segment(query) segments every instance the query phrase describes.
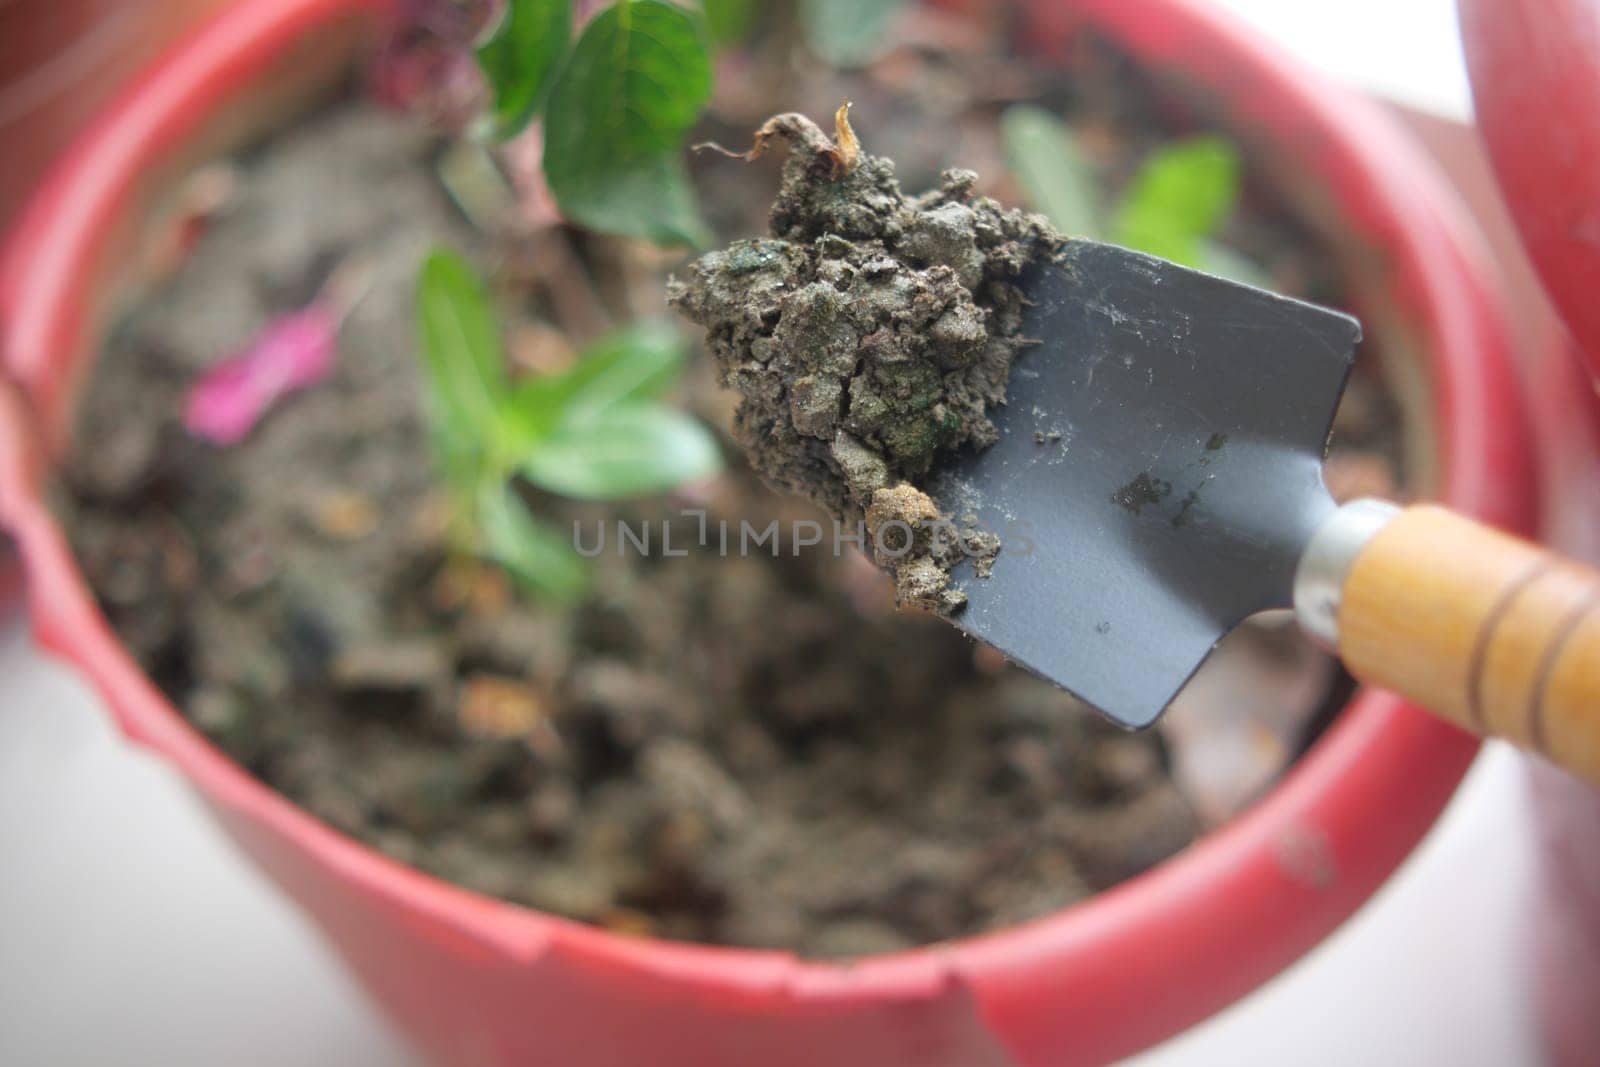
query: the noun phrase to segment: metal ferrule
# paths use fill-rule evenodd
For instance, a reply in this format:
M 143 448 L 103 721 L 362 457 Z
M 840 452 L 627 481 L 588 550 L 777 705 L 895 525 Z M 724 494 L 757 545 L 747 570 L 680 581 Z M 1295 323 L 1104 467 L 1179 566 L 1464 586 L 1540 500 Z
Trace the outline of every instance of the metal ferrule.
M 1300 625 L 1318 644 L 1337 652 L 1339 638 L 1339 615 L 1344 585 L 1354 562 L 1376 534 L 1400 513 L 1401 508 L 1389 502 L 1375 499 L 1359 499 L 1342 505 L 1316 530 L 1302 555 L 1295 574 L 1293 592 L 1295 614 Z

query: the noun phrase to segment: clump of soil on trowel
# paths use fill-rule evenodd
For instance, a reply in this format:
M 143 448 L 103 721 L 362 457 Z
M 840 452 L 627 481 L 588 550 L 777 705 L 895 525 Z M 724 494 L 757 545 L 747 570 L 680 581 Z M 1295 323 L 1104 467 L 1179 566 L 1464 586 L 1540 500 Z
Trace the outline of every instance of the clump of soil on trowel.
M 669 290 L 670 303 L 703 327 L 722 382 L 741 394 L 733 428 L 757 470 L 778 489 L 801 494 L 844 520 L 864 516 L 877 560 L 895 574 L 898 601 L 952 613 L 964 604 L 964 595 L 949 587 L 951 568 L 966 556 L 982 576 L 1001 546 L 995 535 L 959 525 L 925 493 L 921 484 L 939 459 L 960 448 L 987 448 L 998 436 L 988 412 L 1004 401 L 1006 384 L 1020 347 L 1024 298 L 1017 281 L 1027 266 L 1055 252 L 1063 241 L 1044 220 L 972 194 L 979 176 L 967 170 L 946 170 L 937 189 L 913 198 L 901 193 L 891 160 L 862 154 L 841 107 L 834 140 L 801 114 L 778 115 L 762 126 L 746 159 L 758 157 L 775 141 L 789 148 L 780 189 L 770 214 L 771 239 L 743 240 L 698 259 Z

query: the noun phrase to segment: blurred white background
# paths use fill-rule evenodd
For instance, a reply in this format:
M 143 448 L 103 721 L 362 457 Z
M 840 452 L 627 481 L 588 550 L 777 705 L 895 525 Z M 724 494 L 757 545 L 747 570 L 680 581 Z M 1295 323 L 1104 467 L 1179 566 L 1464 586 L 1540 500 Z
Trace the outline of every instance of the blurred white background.
M 0 947 L 0 1064 L 359 1067 L 414 1062 L 302 919 L 236 855 L 175 776 L 114 736 L 93 693 L 67 669 L 44 659 L 29 646 L 23 621 L 12 616 L 0 629 Z M 1462 1067 L 1538 1063 L 1520 944 L 1530 904 L 1532 850 L 1519 756 L 1494 745 L 1480 759 L 1443 821 L 1387 887 L 1337 935 L 1282 976 L 1224 1014 L 1137 1061 L 1143 1065 L 1395 1065 L 1440 1062 Z M 1470 110 L 1451 0 L 1347 0 L 1331 5 L 1278 0 L 1221 0 L 1312 65 L 1364 88 L 1454 118 Z
M 1460 52 L 1454 0 L 1345 0 L 1337 4 L 1307 3 L 1296 0 L 1210 0 L 1216 6 L 1231 10 L 1313 67 L 1363 89 L 1395 101 L 1457 119 L 1467 119 L 1471 114 L 1470 90 Z

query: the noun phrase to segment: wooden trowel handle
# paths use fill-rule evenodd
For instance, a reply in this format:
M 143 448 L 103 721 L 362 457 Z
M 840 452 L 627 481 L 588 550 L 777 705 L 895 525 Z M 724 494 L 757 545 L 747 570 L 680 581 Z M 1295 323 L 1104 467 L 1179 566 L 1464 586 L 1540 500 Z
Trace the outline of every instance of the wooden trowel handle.
M 1435 506 L 1413 506 L 1388 519 L 1354 556 L 1345 575 L 1337 610 L 1337 648 L 1352 673 L 1363 682 L 1392 690 L 1479 734 L 1503 738 L 1542 754 L 1592 783 L 1600 784 L 1600 572 Z

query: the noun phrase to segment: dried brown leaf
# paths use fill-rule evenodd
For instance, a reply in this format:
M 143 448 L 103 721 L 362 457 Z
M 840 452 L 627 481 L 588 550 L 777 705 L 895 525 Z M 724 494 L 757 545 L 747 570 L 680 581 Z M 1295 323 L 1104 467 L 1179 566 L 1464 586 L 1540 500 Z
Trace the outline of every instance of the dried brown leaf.
M 693 146 L 695 151 L 709 150 L 751 163 L 764 155 L 774 140 L 781 140 L 805 154 L 829 160 L 832 166 L 832 178 L 837 180 L 851 173 L 860 161 L 860 146 L 848 119 L 850 101 L 845 101 L 835 113 L 836 139 L 831 139 L 809 118 L 798 113 L 784 113 L 771 117 L 756 131 L 752 147 L 744 152 L 736 152 L 715 142 L 703 142 Z
M 859 162 L 860 152 L 859 142 L 849 122 L 850 101 L 845 100 L 835 112 L 836 140 L 835 154 L 836 166 L 840 176 L 847 175 L 854 171 Z

